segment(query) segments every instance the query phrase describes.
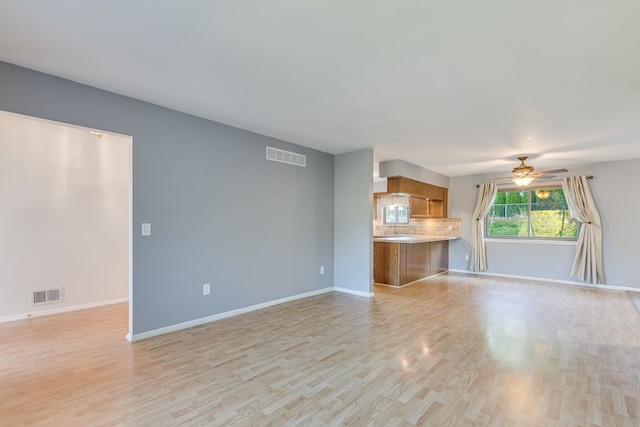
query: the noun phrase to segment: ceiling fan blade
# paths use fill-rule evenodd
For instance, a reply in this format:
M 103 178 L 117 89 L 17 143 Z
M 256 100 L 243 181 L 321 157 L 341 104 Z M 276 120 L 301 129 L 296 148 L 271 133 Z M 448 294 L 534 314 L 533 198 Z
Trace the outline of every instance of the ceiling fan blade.
M 568 170 L 564 168 L 560 168 L 562 169 L 547 170 L 547 171 L 536 172 L 540 175 L 551 174 L 555 174 L 568 172 Z
M 514 178 L 512 177 L 499 177 L 497 178 L 493 178 L 482 180 L 482 182 L 495 182 L 499 181 L 510 180 Z
M 555 178 L 557 176 L 555 175 L 541 175 L 537 176 L 537 178 L 545 180 L 550 180 Z

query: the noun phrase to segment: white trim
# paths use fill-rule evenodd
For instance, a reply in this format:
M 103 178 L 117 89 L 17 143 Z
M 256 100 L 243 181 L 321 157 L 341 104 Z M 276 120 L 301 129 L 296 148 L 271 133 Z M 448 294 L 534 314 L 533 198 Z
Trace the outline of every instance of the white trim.
M 485 242 L 490 243 L 505 243 L 528 244 L 534 244 L 557 245 L 562 245 L 577 246 L 577 239 L 569 240 L 534 239 L 518 238 L 489 238 L 485 237 Z
M 197 326 L 205 324 L 257 310 L 292 301 L 330 292 L 336 290 L 332 286 L 314 291 L 283 298 L 233 310 L 180 323 L 168 326 L 137 334 L 127 333 L 126 338 L 129 342 L 133 342 Z
M 70 306 L 49 310 L 40 311 L 10 316 L 0 317 L 0 323 L 27 319 L 29 318 L 38 317 L 74 311 L 92 308 L 109 305 L 127 302 L 130 299 L 125 297 L 116 299 L 92 303 Z
M 609 285 L 595 285 L 581 282 L 566 280 L 544 278 L 528 276 L 514 275 L 498 273 L 476 272 L 465 270 L 453 269 L 449 269 L 450 272 L 471 274 L 476 275 L 491 276 L 508 278 L 539 281 L 562 284 L 565 284 L 582 287 L 586 287 L 596 289 L 623 291 L 640 292 L 640 287 L 633 287 Z
M 373 297 L 375 296 L 373 292 L 367 292 L 354 290 L 346 288 L 338 287 L 334 287 L 333 290 L 337 292 L 345 293 L 364 297 Z
M 133 136 L 129 136 L 129 160 L 128 171 L 129 175 L 128 180 L 128 224 L 128 293 L 129 297 L 128 312 L 128 332 L 125 338 L 129 341 L 132 336 L 133 326 L 134 305 L 133 296 L 134 295 L 133 288 Z

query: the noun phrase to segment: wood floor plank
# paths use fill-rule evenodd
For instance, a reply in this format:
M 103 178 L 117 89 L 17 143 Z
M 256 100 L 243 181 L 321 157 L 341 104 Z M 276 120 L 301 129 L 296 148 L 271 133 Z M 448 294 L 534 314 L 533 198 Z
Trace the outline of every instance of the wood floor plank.
M 0 324 L 0 425 L 5 426 L 192 426 L 334 425 L 377 426 L 640 426 L 640 313 L 636 307 L 637 295 L 530 281 L 446 273 L 403 288 L 376 287 L 373 299 L 338 293 L 323 294 L 139 342 L 127 343 L 127 304 L 121 304 Z

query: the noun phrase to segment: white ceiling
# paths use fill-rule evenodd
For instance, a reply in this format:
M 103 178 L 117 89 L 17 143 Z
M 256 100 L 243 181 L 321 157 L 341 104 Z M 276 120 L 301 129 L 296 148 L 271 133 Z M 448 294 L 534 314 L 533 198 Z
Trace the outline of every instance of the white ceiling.
M 537 170 L 640 156 L 640 3 L 636 0 L 421 1 L 393 0 L 302 1 L 126 0 L 93 1 L 79 0 L 0 0 L 0 60 L 27 67 L 178 110 L 335 154 L 372 147 L 378 160 L 402 159 L 449 176 L 511 171 L 518 155 L 528 155 Z

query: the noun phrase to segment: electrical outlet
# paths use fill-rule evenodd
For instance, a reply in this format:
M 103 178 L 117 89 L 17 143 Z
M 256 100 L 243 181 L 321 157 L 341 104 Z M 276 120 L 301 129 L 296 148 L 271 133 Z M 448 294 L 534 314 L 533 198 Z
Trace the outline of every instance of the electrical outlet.
M 324 266 L 321 266 L 320 269 L 320 274 L 324 274 Z
M 203 284 L 203 295 L 209 295 L 211 291 L 209 282 L 205 284 Z
M 465 254 L 465 260 L 469 260 L 469 254 Z

